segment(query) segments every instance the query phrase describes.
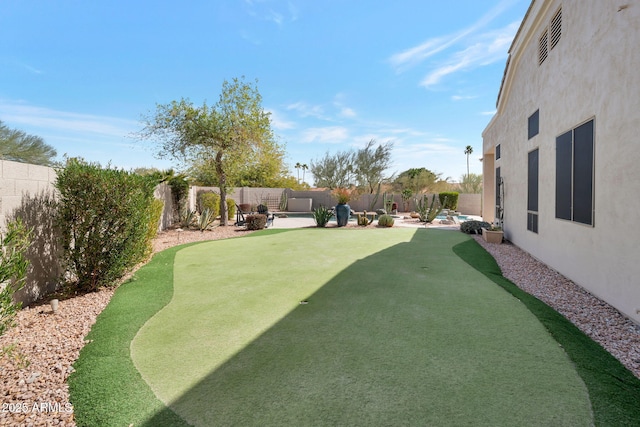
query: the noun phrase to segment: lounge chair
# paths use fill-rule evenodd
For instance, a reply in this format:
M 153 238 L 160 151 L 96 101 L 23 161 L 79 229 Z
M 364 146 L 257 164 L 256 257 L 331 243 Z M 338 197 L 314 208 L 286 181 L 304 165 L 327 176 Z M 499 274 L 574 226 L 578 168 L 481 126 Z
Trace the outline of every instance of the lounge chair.
M 261 214 L 265 215 L 267 220 L 266 224 L 266 228 L 273 224 L 275 217 L 275 213 L 270 213 L 267 206 L 263 204 L 259 204 L 257 208 L 258 213 Z
M 244 215 L 244 214 L 248 214 L 251 212 L 247 211 L 243 211 L 241 207 L 243 205 L 241 204 L 236 204 L 236 221 L 235 225 L 238 226 L 244 226 L 246 225 L 246 221 Z

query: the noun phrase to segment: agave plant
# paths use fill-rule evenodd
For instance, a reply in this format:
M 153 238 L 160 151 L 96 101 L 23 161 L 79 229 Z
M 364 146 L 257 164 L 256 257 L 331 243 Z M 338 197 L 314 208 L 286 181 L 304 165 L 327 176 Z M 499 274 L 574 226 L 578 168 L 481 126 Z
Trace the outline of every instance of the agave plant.
M 319 208 L 313 210 L 313 217 L 315 222 L 318 227 L 325 227 L 328 222 L 333 215 L 332 211 L 321 205 Z
M 195 222 L 196 216 L 196 212 L 185 208 L 182 212 L 180 218 L 180 226 L 183 228 L 187 228 L 187 229 Z
M 207 208 L 201 213 L 199 218 L 198 221 L 198 227 L 201 232 L 203 232 L 212 225 L 215 219 L 214 214 L 214 212 Z

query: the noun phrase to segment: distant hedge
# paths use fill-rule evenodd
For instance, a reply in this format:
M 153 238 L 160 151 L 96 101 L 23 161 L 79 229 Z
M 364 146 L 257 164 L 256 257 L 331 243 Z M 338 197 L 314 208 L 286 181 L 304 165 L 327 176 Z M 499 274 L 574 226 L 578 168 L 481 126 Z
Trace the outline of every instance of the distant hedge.
M 441 206 L 445 209 L 455 210 L 457 209 L 459 194 L 458 192 L 442 192 L 438 195 Z M 446 197 L 446 203 L 444 202 Z

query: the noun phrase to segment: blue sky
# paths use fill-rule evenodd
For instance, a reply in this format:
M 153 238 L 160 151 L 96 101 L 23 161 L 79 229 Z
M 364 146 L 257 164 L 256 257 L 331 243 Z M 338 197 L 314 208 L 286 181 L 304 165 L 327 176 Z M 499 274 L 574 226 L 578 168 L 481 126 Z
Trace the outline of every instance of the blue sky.
M 60 153 L 127 169 L 138 167 L 168 168 L 176 162 L 155 159 L 153 145 L 134 140 L 130 135 L 141 129 L 141 116 L 155 110 L 155 105 L 186 97 L 196 104 L 217 102 L 223 80 L 241 76 L 258 81 L 264 108 L 272 113 L 272 126 L 286 148 L 288 162 L 295 177 L 295 162 L 308 163 L 328 153 L 362 147 L 371 139 L 394 144 L 392 173 L 422 166 L 458 181 L 466 171 L 465 147 L 471 144 L 470 172 L 481 173 L 482 132 L 492 117 L 509 47 L 529 4 L 529 0 L 460 0 L 453 2 L 430 0 L 307 0 L 67 1 L 6 0 L 0 8 L 0 119 L 8 126 L 41 136 Z

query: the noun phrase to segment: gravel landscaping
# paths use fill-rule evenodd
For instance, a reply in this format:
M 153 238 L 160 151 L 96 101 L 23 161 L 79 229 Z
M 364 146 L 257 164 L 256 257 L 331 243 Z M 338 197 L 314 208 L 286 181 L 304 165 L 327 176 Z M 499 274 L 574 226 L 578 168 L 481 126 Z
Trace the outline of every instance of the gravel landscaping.
M 1 388 L 0 393 L 0 426 L 46 426 L 50 425 L 71 426 L 75 425 L 66 382 L 67 377 L 73 370 L 72 366 L 85 342 L 84 338 L 100 313 L 108 303 L 114 291 L 107 289 L 101 291 L 60 301 L 58 312 L 54 314 L 47 301 L 24 309 L 17 316 L 17 325 L 0 338 L 0 348 L 5 349 L 0 361 Z M 524 290 L 556 309 L 616 357 L 640 379 L 640 328 L 613 308 L 590 294 L 511 244 L 488 244 L 476 236 L 477 241 L 495 257 L 505 276 Z M 202 233 L 198 231 L 171 231 L 160 233 L 154 243 L 154 252 L 176 245 L 191 242 L 241 236 L 250 232 L 230 227 L 219 227 L 211 231 Z

